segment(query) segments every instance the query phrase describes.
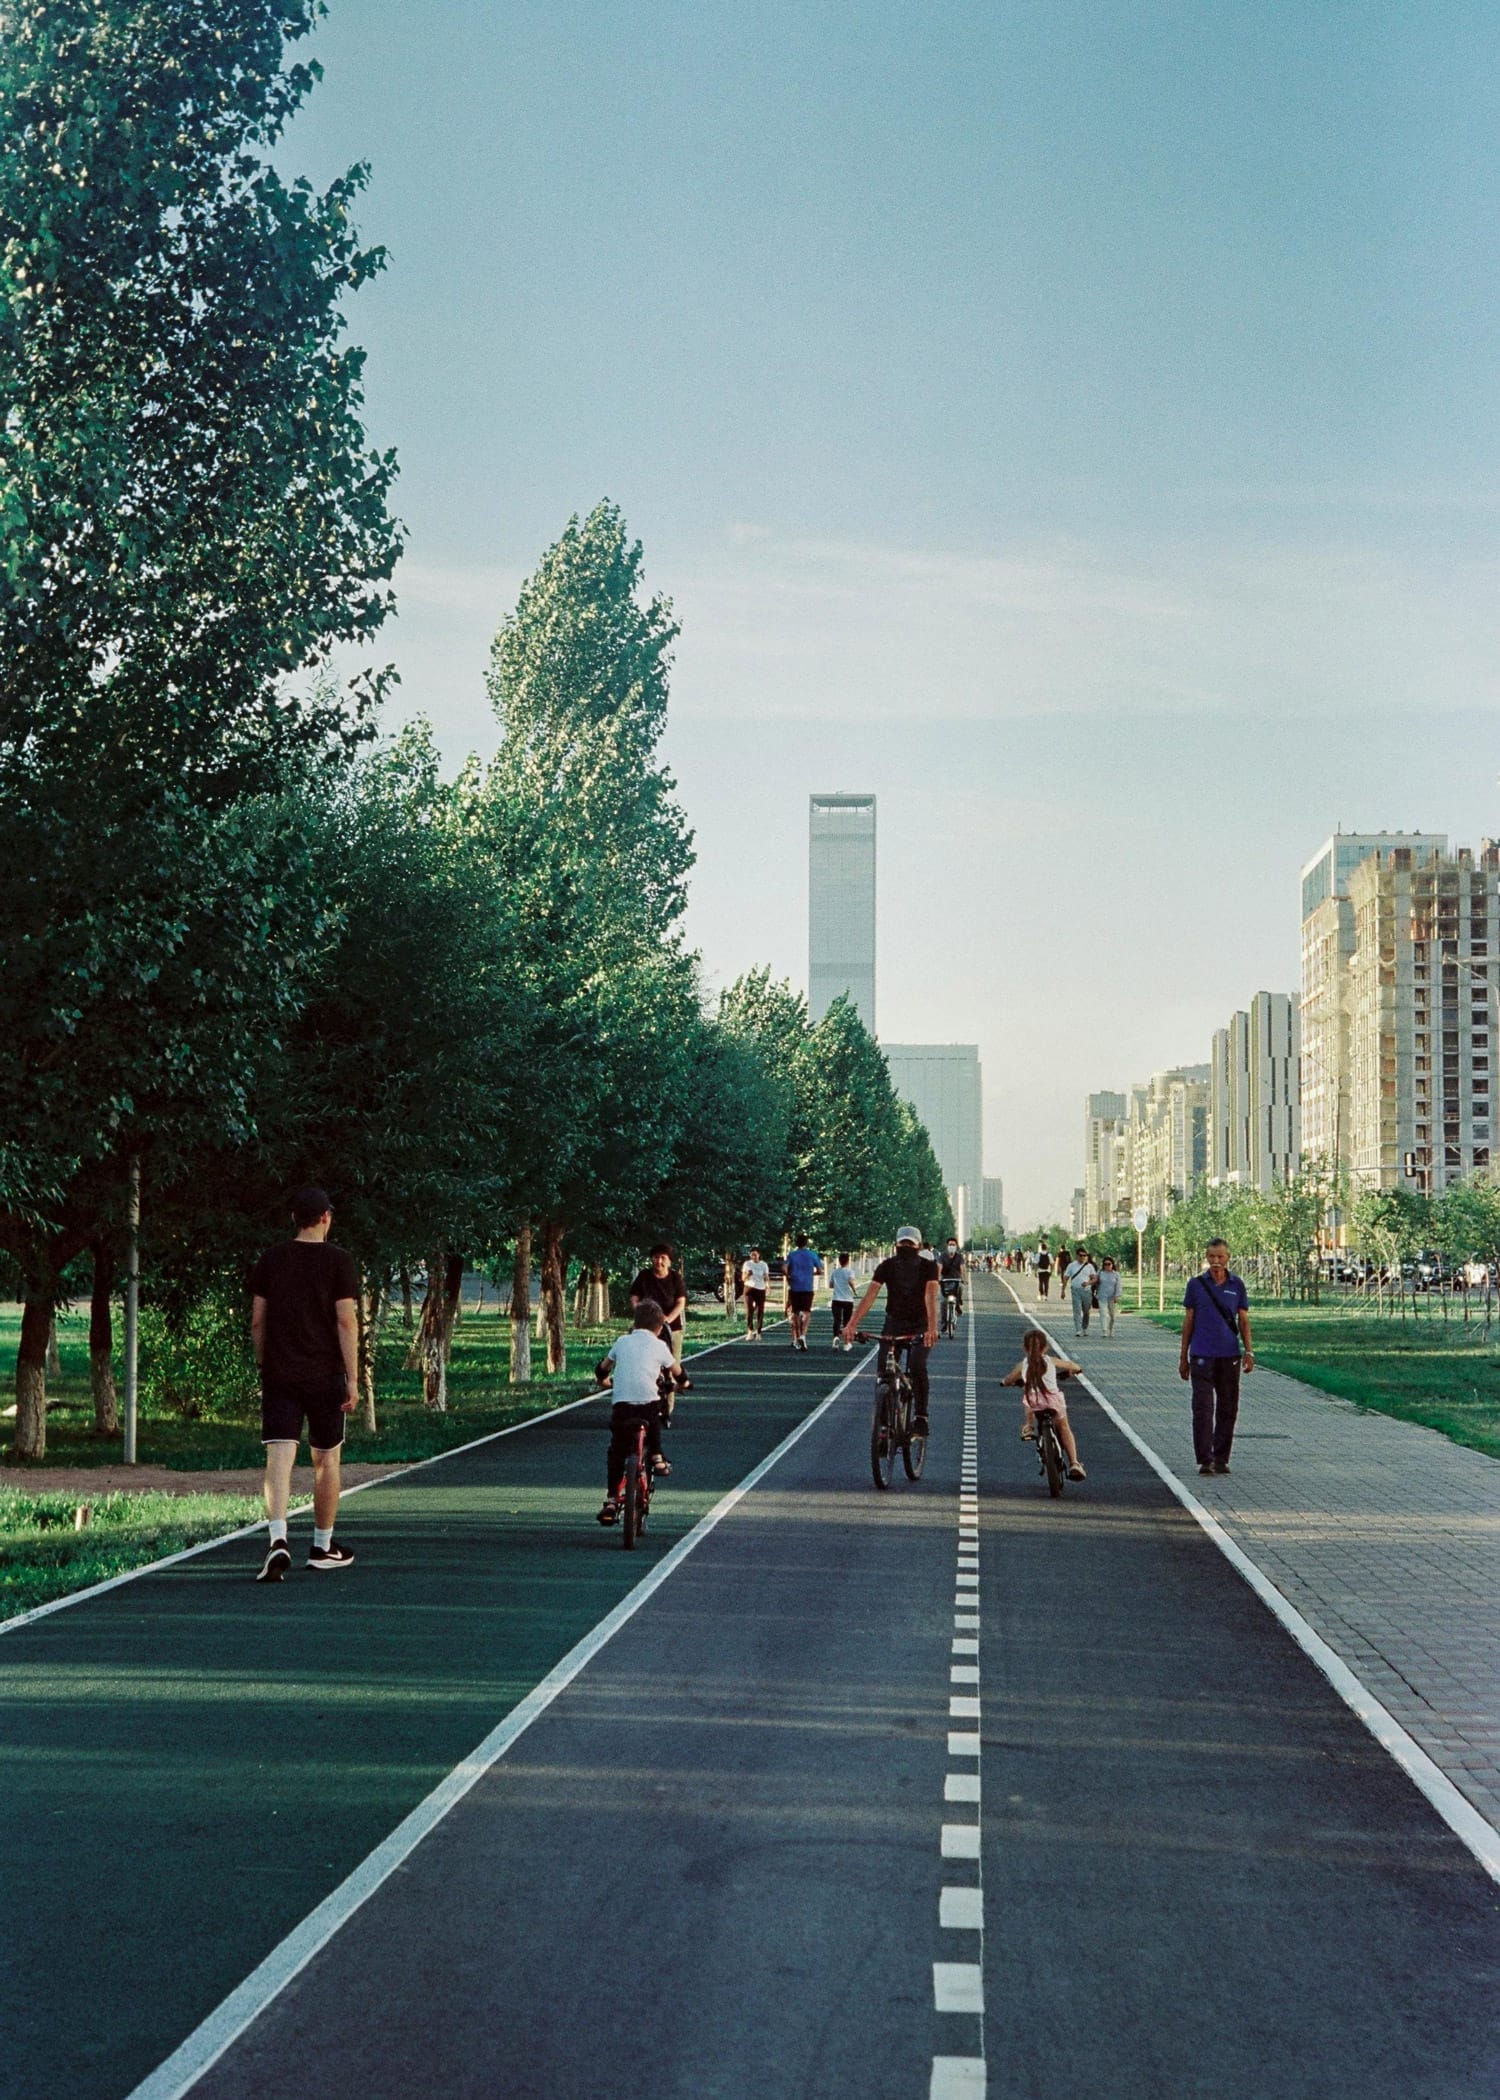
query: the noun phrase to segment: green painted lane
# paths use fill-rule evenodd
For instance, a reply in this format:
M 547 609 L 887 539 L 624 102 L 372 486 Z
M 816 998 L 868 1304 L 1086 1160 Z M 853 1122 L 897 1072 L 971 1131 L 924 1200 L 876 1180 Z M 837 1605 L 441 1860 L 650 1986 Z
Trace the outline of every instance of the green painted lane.
M 779 1340 L 735 1345 L 693 1364 L 694 1385 L 665 1440 L 675 1470 L 635 1554 L 593 1521 L 602 1493 L 608 1402 L 596 1401 L 364 1492 L 348 1502 L 338 1531 L 358 1554 L 350 1572 L 323 1576 L 303 1570 L 308 1522 L 293 1522 L 294 1576 L 277 1588 L 253 1584 L 262 1543 L 240 1540 L 0 1637 L 0 1763 L 7 1809 L 0 1925 L 0 2093 L 41 2100 L 127 2093 L 549 1670 L 860 1359 L 828 1350 L 826 1321 L 806 1356 Z

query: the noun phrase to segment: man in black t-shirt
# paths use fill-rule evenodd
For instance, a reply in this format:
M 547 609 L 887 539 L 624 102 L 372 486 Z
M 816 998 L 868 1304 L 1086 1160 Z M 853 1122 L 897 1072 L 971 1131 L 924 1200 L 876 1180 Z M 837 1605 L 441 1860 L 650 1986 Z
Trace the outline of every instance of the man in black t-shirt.
M 914 1431 L 926 1435 L 929 1386 L 926 1360 L 937 1339 L 938 1321 L 939 1272 L 937 1260 L 921 1253 L 921 1234 L 915 1226 L 902 1226 L 897 1233 L 895 1254 L 877 1265 L 869 1285 L 849 1321 L 847 1332 L 851 1343 L 859 1338 L 859 1327 L 882 1287 L 886 1290 L 886 1315 L 881 1339 L 880 1363 L 883 1368 L 894 1339 L 909 1339 L 908 1362 L 917 1415 Z
M 264 1491 L 271 1543 L 257 1581 L 279 1583 L 290 1569 L 287 1516 L 292 1472 L 305 1421 L 314 1468 L 314 1532 L 308 1567 L 321 1571 L 351 1567 L 355 1556 L 332 1537 L 340 1490 L 340 1459 L 345 1416 L 357 1406 L 357 1269 L 350 1254 L 327 1241 L 332 1215 L 329 1197 L 320 1187 L 298 1189 L 291 1202 L 296 1237 L 266 1251 L 252 1275 L 252 1338 L 262 1380 L 262 1437 L 267 1452 Z

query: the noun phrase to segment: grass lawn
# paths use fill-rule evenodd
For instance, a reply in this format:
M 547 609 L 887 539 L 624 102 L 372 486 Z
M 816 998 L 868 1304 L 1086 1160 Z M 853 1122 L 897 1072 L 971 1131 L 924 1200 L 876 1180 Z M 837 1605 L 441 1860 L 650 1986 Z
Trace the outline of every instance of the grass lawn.
M 0 1619 L 252 1521 L 260 1515 L 259 1497 L 217 1493 L 184 1495 L 135 1490 L 89 1497 L 46 1491 L 48 1469 L 120 1465 L 123 1439 L 93 1436 L 85 1309 L 58 1316 L 61 1377 L 49 1381 L 47 1452 L 44 1461 L 0 1466 Z M 487 1309 L 467 1312 L 455 1331 L 445 1414 L 432 1413 L 422 1403 L 420 1373 L 405 1370 L 406 1333 L 398 1322 L 381 1337 L 377 1362 L 378 1431 L 373 1435 L 351 1416 L 344 1450 L 350 1461 L 398 1464 L 424 1458 L 539 1414 L 593 1389 L 593 1365 L 625 1323 L 603 1330 L 569 1331 L 567 1372 L 514 1387 L 509 1384 L 510 1322 Z M 161 1413 L 144 1393 L 137 1437 L 139 1461 L 181 1472 L 209 1472 L 260 1466 L 263 1458 L 258 1421 Z M 4 1382 L 6 1427 L 14 1419 L 13 1378 L 21 1309 L 0 1305 L 0 1376 Z M 717 1311 L 689 1314 L 688 1355 L 742 1331 Z M 73 1530 L 75 1507 L 87 1498 L 91 1516 L 83 1531 Z
M 1500 1327 L 1486 1346 L 1480 1321 L 1466 1329 L 1456 1309 L 1445 1325 L 1439 1316 L 1423 1316 L 1420 1320 L 1385 1318 L 1362 1306 L 1258 1305 L 1251 1306 L 1257 1362 L 1366 1408 L 1436 1429 L 1456 1442 L 1500 1459 L 1500 1347 Z M 1181 1312 L 1159 1315 L 1150 1309 L 1142 1316 L 1176 1334 L 1180 1327 Z

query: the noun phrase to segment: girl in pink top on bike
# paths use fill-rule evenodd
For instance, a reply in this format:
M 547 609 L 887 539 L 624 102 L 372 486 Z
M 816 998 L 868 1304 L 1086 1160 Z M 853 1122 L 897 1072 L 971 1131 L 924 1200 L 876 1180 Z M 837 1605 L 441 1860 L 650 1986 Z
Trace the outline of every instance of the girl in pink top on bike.
M 1055 1414 L 1058 1434 L 1069 1462 L 1068 1478 L 1079 1481 L 1087 1477 L 1080 1461 L 1060 1384 L 1060 1375 L 1079 1374 L 1081 1367 L 1069 1359 L 1053 1355 L 1041 1330 L 1032 1328 L 1023 1335 L 1024 1357 L 1002 1382 L 1006 1386 L 1021 1385 L 1024 1408 L 1021 1432 L 1023 1440 L 1031 1440 L 1035 1433 L 1033 1416 L 1041 1410 L 1050 1410 Z

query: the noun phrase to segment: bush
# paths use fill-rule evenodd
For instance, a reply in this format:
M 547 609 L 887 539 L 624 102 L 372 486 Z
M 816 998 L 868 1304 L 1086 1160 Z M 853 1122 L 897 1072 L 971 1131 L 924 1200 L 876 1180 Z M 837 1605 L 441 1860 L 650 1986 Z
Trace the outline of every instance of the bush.
M 254 1414 L 259 1402 L 259 1378 L 250 1341 L 247 1309 L 240 1293 L 222 1287 L 202 1296 L 181 1315 L 170 1318 L 157 1307 L 142 1307 L 140 1319 L 140 1372 L 143 1401 L 148 1409 L 188 1420 L 211 1418 L 242 1420 Z

